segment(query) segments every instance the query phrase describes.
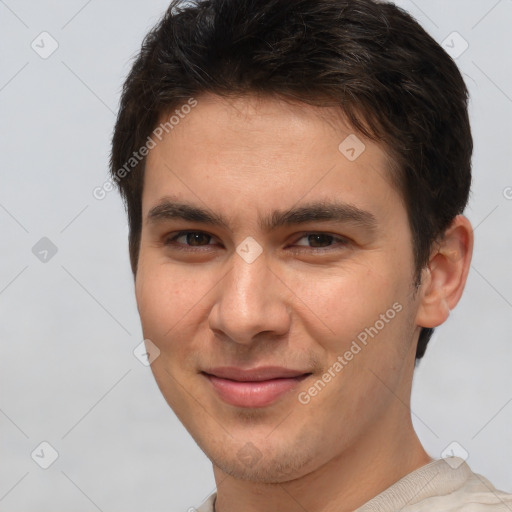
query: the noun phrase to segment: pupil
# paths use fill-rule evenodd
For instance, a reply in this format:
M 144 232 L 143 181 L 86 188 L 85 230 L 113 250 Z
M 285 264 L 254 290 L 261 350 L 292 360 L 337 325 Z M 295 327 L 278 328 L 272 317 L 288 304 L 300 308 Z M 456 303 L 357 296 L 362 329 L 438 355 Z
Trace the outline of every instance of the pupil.
M 189 233 L 187 237 L 187 242 L 191 245 L 200 245 L 201 237 L 206 237 L 208 236 L 203 233 Z M 195 243 L 193 242 L 198 242 L 200 243 Z
M 311 244 L 314 246 L 316 246 L 314 241 L 315 241 L 316 238 L 316 241 L 320 240 L 320 245 L 322 244 L 322 240 L 323 238 L 324 242 L 329 242 L 330 235 L 320 234 L 316 234 L 314 235 L 309 235 L 309 241 L 313 243 Z

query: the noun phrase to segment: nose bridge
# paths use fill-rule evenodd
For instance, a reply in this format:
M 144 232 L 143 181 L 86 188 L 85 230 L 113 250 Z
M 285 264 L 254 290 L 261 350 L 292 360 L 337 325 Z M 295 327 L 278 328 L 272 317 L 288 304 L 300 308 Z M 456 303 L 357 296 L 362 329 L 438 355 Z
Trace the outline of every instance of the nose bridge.
M 230 295 L 225 297 L 227 301 L 233 300 L 236 301 L 238 312 L 245 315 L 250 313 L 252 308 L 259 308 L 260 309 L 265 307 L 264 285 L 268 278 L 269 269 L 266 260 L 265 256 L 260 256 L 253 261 L 248 261 L 238 255 L 234 255 L 233 260 L 233 265 L 230 280 L 230 289 L 225 291 Z M 253 313 L 257 310 L 252 309 Z

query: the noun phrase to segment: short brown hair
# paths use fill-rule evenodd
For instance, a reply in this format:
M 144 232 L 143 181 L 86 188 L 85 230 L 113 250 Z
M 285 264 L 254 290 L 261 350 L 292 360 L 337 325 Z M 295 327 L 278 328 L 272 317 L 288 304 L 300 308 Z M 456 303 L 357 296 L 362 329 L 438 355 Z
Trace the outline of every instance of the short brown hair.
M 111 175 L 118 185 L 126 205 L 129 221 L 129 247 L 132 270 L 136 273 L 142 223 L 143 158 L 120 178 L 119 170 L 146 141 L 163 114 L 206 92 L 225 96 L 255 93 L 292 99 L 315 105 L 336 105 L 358 131 L 385 146 L 393 156 L 398 171 L 395 177 L 405 202 L 413 239 L 417 285 L 421 269 L 428 263 L 433 243 L 465 208 L 471 186 L 471 157 L 473 144 L 467 110 L 468 92 L 457 66 L 434 39 L 405 11 L 390 3 L 370 0 L 200 0 L 189 2 L 174 0 L 159 23 L 148 33 L 124 85 L 112 142 Z M 422 356 L 434 329 L 422 328 L 415 358 Z

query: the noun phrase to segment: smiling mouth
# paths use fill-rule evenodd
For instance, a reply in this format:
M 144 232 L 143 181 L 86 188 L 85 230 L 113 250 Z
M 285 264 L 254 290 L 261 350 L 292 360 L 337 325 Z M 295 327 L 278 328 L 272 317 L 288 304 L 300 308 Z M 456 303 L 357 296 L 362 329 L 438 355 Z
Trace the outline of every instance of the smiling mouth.
M 295 388 L 304 380 L 312 374 L 310 372 L 299 374 L 296 372 L 286 371 L 281 373 L 289 373 L 289 376 L 273 376 L 272 374 L 280 373 L 273 370 L 265 370 L 260 372 L 256 371 L 251 374 L 239 372 L 236 378 L 231 378 L 226 377 L 203 372 L 202 373 L 208 380 L 217 396 L 227 403 L 239 407 L 264 407 L 270 405 L 286 394 L 290 392 Z M 270 378 L 265 377 L 265 373 L 272 376 Z M 225 375 L 229 372 L 216 372 Z M 237 372 L 230 372 L 231 377 Z

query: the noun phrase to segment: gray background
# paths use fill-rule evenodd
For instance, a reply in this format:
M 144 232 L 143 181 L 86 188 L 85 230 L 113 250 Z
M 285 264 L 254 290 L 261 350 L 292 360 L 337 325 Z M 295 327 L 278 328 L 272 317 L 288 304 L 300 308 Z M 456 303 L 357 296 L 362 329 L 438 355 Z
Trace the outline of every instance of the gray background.
M 122 82 L 144 35 L 164 11 L 168 1 L 84 0 L 54 1 L 0 0 L 0 102 L 2 126 L 0 137 L 0 249 L 0 377 L 0 511 L 182 511 L 200 504 L 214 488 L 211 466 L 163 400 L 150 372 L 131 352 L 142 341 L 127 253 L 127 225 L 121 201 L 115 191 L 99 202 L 91 192 L 106 179 L 110 139 Z M 471 113 L 475 142 L 473 194 L 466 214 L 476 228 L 475 254 L 465 294 L 446 324 L 438 330 L 415 376 L 412 401 L 413 422 L 429 454 L 438 458 L 454 440 L 456 454 L 466 449 L 470 466 L 505 491 L 512 492 L 512 275 L 510 266 L 512 245 L 512 151 L 511 0 L 449 1 L 403 0 L 398 3 L 413 14 L 438 42 L 446 41 L 459 53 L 465 42 L 451 33 L 456 31 L 470 46 L 456 60 L 464 74 L 471 93 Z M 46 471 L 35 462 L 49 461 L 50 450 L 38 447 L 43 440 L 51 444 L 60 456 Z M 35 40 L 39 53 L 51 49 L 51 40 L 38 34 L 46 30 L 60 46 L 44 60 L 30 45 Z M 58 248 L 55 255 L 40 241 L 45 236 Z

